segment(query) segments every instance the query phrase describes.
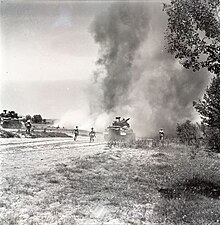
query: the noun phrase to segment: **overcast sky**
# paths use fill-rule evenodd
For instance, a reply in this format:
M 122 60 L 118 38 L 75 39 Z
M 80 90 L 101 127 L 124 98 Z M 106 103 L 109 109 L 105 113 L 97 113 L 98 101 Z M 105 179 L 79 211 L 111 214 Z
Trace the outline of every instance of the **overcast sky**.
M 1 0 L 1 50 L 2 56 L 1 77 L 1 81 L 30 80 L 52 80 L 75 79 L 88 79 L 91 75 L 95 67 L 95 60 L 97 59 L 98 47 L 95 43 L 90 31 L 91 23 L 97 15 L 107 8 L 113 1 L 47 1 L 43 0 L 39 1 L 19 1 Z M 168 0 L 152 0 L 154 1 L 147 0 L 147 2 L 165 2 Z
M 3 1 L 1 5 L 2 45 L 2 80 L 6 81 L 11 80 L 32 80 L 53 80 L 76 79 L 85 79 L 89 77 L 94 69 L 97 57 L 98 47 L 94 42 L 92 35 L 90 33 L 90 25 L 96 14 L 105 9 L 109 3 L 87 2 L 71 2 L 39 1 L 27 2 L 15 1 L 13 2 Z

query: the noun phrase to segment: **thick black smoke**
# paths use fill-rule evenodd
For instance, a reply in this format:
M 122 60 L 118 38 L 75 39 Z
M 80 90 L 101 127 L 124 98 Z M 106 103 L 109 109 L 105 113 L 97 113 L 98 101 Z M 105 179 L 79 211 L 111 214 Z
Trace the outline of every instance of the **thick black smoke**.
M 99 68 L 96 72 L 101 83 L 103 91 L 103 111 L 111 115 L 119 115 L 132 117 L 133 126 L 139 135 L 154 135 L 160 127 L 163 127 L 167 133 L 171 133 L 175 131 L 176 123 L 188 119 L 192 120 L 195 119 L 195 112 L 192 105 L 192 101 L 199 98 L 208 82 L 209 75 L 203 71 L 198 73 L 183 69 L 173 57 L 166 52 L 165 47 L 164 34 L 166 27 L 166 17 L 163 13 L 159 4 L 135 3 L 115 3 L 107 11 L 96 18 L 93 24 L 93 32 L 95 40 L 100 46 L 100 57 L 97 62 Z
M 98 17 L 95 22 L 93 29 L 95 39 L 100 45 L 100 57 L 97 63 L 102 66 L 103 66 L 106 72 L 106 76 L 103 81 L 104 95 L 104 101 L 105 109 L 110 113 L 118 104 L 128 104 L 128 99 L 124 97 L 128 94 L 128 90 L 131 84 L 133 74 L 131 68 L 132 68 L 135 55 L 141 44 L 146 38 L 149 22 L 148 16 L 146 8 L 142 8 L 140 4 L 132 6 L 128 4 L 114 4 L 107 13 Z

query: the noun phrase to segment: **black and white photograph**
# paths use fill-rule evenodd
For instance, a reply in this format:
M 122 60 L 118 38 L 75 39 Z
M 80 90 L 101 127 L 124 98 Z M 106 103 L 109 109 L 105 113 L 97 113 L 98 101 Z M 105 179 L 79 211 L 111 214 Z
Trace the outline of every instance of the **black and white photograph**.
M 60 0 L 0 0 L 0 199 L 0 225 L 220 225 L 220 0 Z

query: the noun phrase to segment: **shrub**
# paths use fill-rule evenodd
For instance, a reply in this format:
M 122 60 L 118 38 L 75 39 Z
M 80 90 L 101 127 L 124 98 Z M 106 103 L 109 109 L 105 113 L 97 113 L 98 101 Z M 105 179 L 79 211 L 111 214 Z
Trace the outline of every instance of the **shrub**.
M 213 152 L 220 152 L 220 130 L 217 128 L 206 127 L 204 133 L 207 143 L 207 144 Z
M 190 120 L 188 120 L 180 125 L 178 122 L 176 130 L 177 137 L 181 143 L 190 145 L 195 144 L 196 141 L 198 136 L 199 130 L 198 126 L 194 124 L 192 124 Z

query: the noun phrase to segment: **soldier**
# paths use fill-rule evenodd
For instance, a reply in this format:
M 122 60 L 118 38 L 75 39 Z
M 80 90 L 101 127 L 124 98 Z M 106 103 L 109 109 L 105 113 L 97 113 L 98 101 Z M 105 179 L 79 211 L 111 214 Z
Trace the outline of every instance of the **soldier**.
M 90 138 L 90 142 L 94 142 L 94 138 L 96 137 L 96 131 L 95 133 L 94 128 L 91 128 L 91 130 L 89 134 Z
M 162 127 L 159 131 L 159 138 L 162 143 L 164 139 L 164 132 Z
M 25 124 L 26 128 L 26 132 L 29 136 L 31 133 L 31 126 L 32 128 L 31 121 L 29 120 L 28 119 L 26 123 Z
M 76 126 L 76 128 L 74 130 L 74 141 L 76 141 L 79 134 L 78 126 Z

